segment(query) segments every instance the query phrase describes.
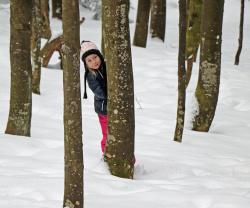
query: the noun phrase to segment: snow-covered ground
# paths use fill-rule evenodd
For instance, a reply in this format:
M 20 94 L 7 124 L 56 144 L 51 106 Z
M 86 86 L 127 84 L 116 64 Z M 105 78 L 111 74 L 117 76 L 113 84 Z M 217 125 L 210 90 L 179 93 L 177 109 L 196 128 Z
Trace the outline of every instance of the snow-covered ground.
M 100 143 L 101 133 L 97 117 L 93 109 L 93 96 L 88 88 L 89 99 L 83 101 L 83 132 L 85 175 L 85 208 L 166 208 L 248 208 L 250 203 L 250 140 L 249 136 L 250 128 L 250 72 L 249 68 L 250 62 L 250 2 L 246 0 L 245 16 L 244 43 L 239 66 L 233 66 L 234 58 L 237 48 L 240 4 L 240 0 L 226 0 L 223 33 L 222 71 L 220 93 L 215 119 L 209 133 L 202 133 L 191 131 L 189 121 L 191 117 L 193 102 L 193 96 L 196 85 L 198 70 L 198 64 L 194 65 L 194 72 L 187 93 L 187 119 L 182 144 L 173 142 L 176 114 L 177 88 L 178 17 L 178 5 L 176 0 L 168 0 L 166 39 L 164 44 L 157 40 L 148 39 L 147 49 L 132 47 L 135 88 L 136 124 L 136 160 L 134 180 L 121 179 L 110 175 L 101 159 Z M 0 0 L 0 111 L 0 207 L 9 208 L 49 208 L 62 207 L 64 175 L 63 136 L 63 104 L 62 71 L 56 69 L 58 65 L 57 56 L 53 57 L 48 69 L 42 68 L 41 96 L 33 95 L 33 108 L 31 138 L 8 135 L 4 134 L 8 116 L 10 83 L 9 42 L 9 5 L 7 0 Z M 85 10 L 81 9 L 81 14 L 87 18 L 81 27 L 81 39 L 92 40 L 100 47 L 100 22 L 91 20 L 92 14 Z M 60 21 L 52 20 L 52 27 L 54 35 L 61 32 Z M 131 38 L 133 38 L 135 23 L 131 23 Z M 135 20 L 136 10 L 131 10 L 131 19 Z M 137 1 L 133 0 L 134 8 Z

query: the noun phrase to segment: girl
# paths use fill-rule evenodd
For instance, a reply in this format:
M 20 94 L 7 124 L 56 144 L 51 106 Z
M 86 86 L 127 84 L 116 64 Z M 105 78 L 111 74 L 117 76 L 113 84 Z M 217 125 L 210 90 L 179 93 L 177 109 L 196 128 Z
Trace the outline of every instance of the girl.
M 101 53 L 93 42 L 87 41 L 82 41 L 81 46 L 81 54 L 82 54 L 81 58 L 84 64 L 85 69 L 84 82 L 84 98 L 86 99 L 87 98 L 86 87 L 86 79 L 87 81 L 89 86 L 92 91 L 93 91 L 94 95 L 94 105 L 95 111 L 98 115 L 99 121 L 101 126 L 103 137 L 101 141 L 101 149 L 104 154 L 107 137 L 107 86 L 106 65 L 104 59 Z

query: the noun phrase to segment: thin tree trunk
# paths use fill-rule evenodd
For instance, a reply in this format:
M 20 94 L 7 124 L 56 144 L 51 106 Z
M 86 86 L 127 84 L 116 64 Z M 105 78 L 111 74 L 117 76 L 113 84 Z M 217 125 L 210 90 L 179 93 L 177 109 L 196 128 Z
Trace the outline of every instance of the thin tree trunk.
M 152 39 L 156 37 L 164 41 L 165 37 L 166 18 L 166 0 L 151 0 L 151 16 L 150 31 L 152 35 Z
M 243 38 L 243 33 L 244 17 L 244 10 L 245 0 L 241 0 L 241 11 L 240 20 L 239 35 L 238 43 L 239 43 L 238 49 L 235 57 L 235 63 L 233 64 L 238 65 L 239 65 L 239 61 L 242 48 Z
M 32 89 L 33 93 L 38 94 L 40 94 L 40 89 L 41 69 L 41 59 L 40 55 L 41 43 L 41 39 L 40 37 L 41 31 L 40 29 L 42 24 L 41 17 L 41 7 L 40 0 L 33 0 L 32 17 L 32 31 L 31 46 L 32 64 Z
M 104 24 L 104 35 L 105 55 L 107 62 L 108 94 L 108 136 L 105 154 L 105 160 L 108 164 L 111 174 L 119 177 L 128 178 L 133 178 L 134 166 L 134 128 L 135 123 L 134 116 L 134 94 L 133 79 L 132 62 L 130 41 L 129 24 L 128 12 L 129 10 L 129 0 L 121 0 L 117 1 L 103 0 Z
M 187 25 L 186 42 L 186 58 L 187 64 L 186 83 L 186 87 L 187 87 L 191 78 L 192 72 L 193 62 L 195 62 L 197 53 L 199 47 L 200 41 L 200 36 L 201 18 L 202 0 L 189 0 L 188 20 Z
M 181 142 L 183 133 L 185 116 L 185 104 L 186 90 L 185 86 L 186 82 L 185 75 L 186 77 L 185 63 L 185 59 L 186 39 L 186 21 L 187 23 L 186 16 L 186 0 L 180 0 L 179 3 L 179 16 L 180 14 L 179 21 L 179 45 L 178 66 L 178 98 L 177 115 L 175 132 L 174 141 Z
M 150 11 L 150 1 L 148 0 L 140 0 L 138 1 L 137 16 L 136 25 L 134 37 L 133 44 L 136 46 L 143 47 L 145 48 L 147 43 L 148 31 L 148 23 Z
M 197 102 L 197 111 L 194 116 L 193 123 L 193 130 L 208 132 L 211 125 L 214 117 L 218 99 L 220 79 L 221 63 L 221 53 L 222 31 L 223 16 L 224 0 L 204 0 L 203 5 L 202 16 L 201 39 L 200 65 L 199 72 L 199 76 L 195 94 Z
M 64 189 L 64 202 L 62 206 L 72 208 L 83 208 L 83 155 L 82 132 L 82 118 L 81 103 L 80 80 L 80 39 L 79 10 L 79 4 L 78 0 L 63 0 L 63 31 L 64 43 L 62 48 L 63 60 L 63 78 L 64 100 L 64 149 L 65 151 L 64 156 L 65 166 Z
M 49 0 L 41 0 L 41 14 L 42 18 L 41 33 L 41 38 L 50 39 L 52 34 L 51 33 L 50 25 L 49 12 Z
M 52 0 L 52 17 L 55 18 L 62 19 L 62 0 Z
M 104 38 L 104 20 L 103 22 L 104 17 L 104 13 L 102 12 L 101 16 L 102 22 L 101 21 L 102 27 L 101 42 L 101 51 L 104 58 L 105 58 L 105 53 Z
M 32 107 L 32 97 L 31 82 L 32 78 L 30 49 L 31 31 L 32 0 L 21 1 L 19 0 L 10 0 L 10 52 L 11 74 L 10 106 L 9 110 L 9 114 L 7 126 L 5 133 L 9 134 L 26 136 L 30 136 L 31 121 Z

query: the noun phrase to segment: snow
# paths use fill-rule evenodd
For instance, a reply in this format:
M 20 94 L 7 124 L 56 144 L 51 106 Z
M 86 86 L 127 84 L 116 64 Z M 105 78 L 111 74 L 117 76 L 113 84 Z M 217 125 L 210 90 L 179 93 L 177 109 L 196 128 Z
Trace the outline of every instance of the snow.
M 239 66 L 234 66 L 234 57 L 237 50 L 240 0 L 225 0 L 225 11 L 222 39 L 222 67 L 219 99 L 215 117 L 211 129 L 208 133 L 191 131 L 190 123 L 195 104 L 194 95 L 198 73 L 198 64 L 194 64 L 194 70 L 187 92 L 187 112 L 183 140 L 181 144 L 173 141 L 176 118 L 177 84 L 178 18 L 178 5 L 176 0 L 168 0 L 166 39 L 164 44 L 158 40 L 148 38 L 148 44 L 146 49 L 132 46 L 135 89 L 136 142 L 135 147 L 136 159 L 134 180 L 122 179 L 110 175 L 105 165 L 101 160 L 101 151 L 100 147 L 101 131 L 98 120 L 93 108 L 93 96 L 88 88 L 89 99 L 83 101 L 83 127 L 84 161 L 85 165 L 84 178 L 85 208 L 162 208 L 166 207 L 177 208 L 248 208 L 250 203 L 250 141 L 249 137 L 250 123 L 250 90 L 249 83 L 250 25 L 249 20 L 245 22 L 243 47 Z M 9 40 L 9 6 L 8 1 L 0 0 L 0 22 L 2 26 L 0 30 L 0 131 L 0 207 L 9 208 L 25 208 L 29 207 L 38 208 L 49 208 L 62 207 L 64 175 L 63 134 L 63 107 L 62 70 L 57 70 L 58 62 L 56 54 L 50 63 L 51 67 L 42 69 L 41 96 L 33 95 L 33 108 L 31 138 L 4 134 L 8 118 L 10 85 Z M 100 22 L 91 19 L 93 14 L 81 8 L 81 14 L 87 18 L 81 26 L 81 39 L 94 41 L 100 48 L 100 36 L 101 28 Z M 53 34 L 61 33 L 61 26 L 58 20 L 51 20 Z M 250 19 L 250 2 L 246 1 L 245 20 Z M 135 23 L 131 23 L 131 40 L 133 37 Z M 132 9 L 130 13 L 132 20 L 136 15 L 136 11 Z M 135 1 L 131 3 L 136 9 Z M 81 81 L 83 85 L 83 72 Z

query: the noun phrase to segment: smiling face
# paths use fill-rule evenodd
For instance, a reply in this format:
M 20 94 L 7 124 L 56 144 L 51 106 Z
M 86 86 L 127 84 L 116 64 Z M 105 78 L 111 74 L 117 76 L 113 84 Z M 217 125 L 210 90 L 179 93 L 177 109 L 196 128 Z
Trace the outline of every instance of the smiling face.
M 89 55 L 85 58 L 85 60 L 86 64 L 89 69 L 97 70 L 100 66 L 101 65 L 101 61 L 100 57 L 96 54 L 91 54 Z

